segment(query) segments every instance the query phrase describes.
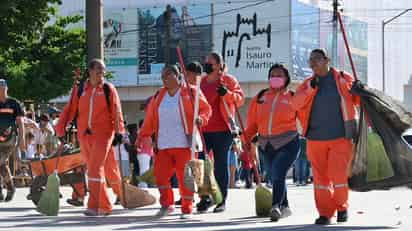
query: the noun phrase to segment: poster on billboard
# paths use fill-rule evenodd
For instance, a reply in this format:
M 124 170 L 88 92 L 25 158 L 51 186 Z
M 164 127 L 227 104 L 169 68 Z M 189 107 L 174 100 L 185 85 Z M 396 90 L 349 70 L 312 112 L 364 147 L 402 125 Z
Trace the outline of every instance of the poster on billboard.
M 138 77 L 138 85 L 161 85 L 161 71 L 166 63 L 174 64 L 179 62 L 175 51 L 177 46 L 181 47 L 186 62 L 191 61 L 203 61 L 205 57 L 210 50 L 212 41 L 211 36 L 211 17 L 206 15 L 210 15 L 210 3 L 189 5 L 168 5 L 161 8 L 140 8 L 138 12 L 139 18 L 139 43 L 138 48 L 139 54 Z M 170 14 L 170 24 L 166 18 Z
M 229 73 L 237 77 L 240 82 L 260 82 L 267 81 L 268 70 L 273 63 L 281 63 L 289 67 L 290 65 L 290 16 L 290 1 L 268 1 L 261 4 L 257 4 L 244 7 L 246 3 L 230 3 L 231 10 L 229 11 L 227 4 L 214 4 L 214 10 L 215 14 L 214 21 L 214 38 L 215 50 L 221 53 L 228 67 Z M 219 12 L 227 12 L 221 14 Z
M 124 8 L 122 9 L 104 9 L 104 19 L 103 24 L 104 40 L 103 42 L 105 59 L 108 71 L 112 73 L 114 78 L 110 81 L 117 86 L 135 86 L 137 83 L 137 56 L 138 52 L 137 48 L 138 40 L 138 34 L 136 30 L 138 23 L 138 16 L 136 8 Z

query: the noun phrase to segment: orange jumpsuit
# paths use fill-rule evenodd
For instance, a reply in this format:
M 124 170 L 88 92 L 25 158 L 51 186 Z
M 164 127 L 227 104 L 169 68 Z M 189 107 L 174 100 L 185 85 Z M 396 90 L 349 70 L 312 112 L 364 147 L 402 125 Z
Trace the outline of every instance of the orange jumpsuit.
M 353 81 L 353 77 L 346 73 L 342 74 L 333 68 L 331 68 L 332 73 L 335 80 L 338 92 L 341 98 L 341 108 L 345 131 L 345 137 L 331 140 L 307 140 L 307 154 L 312 166 L 314 178 L 314 189 L 316 206 L 320 216 L 331 218 L 336 211 L 345 211 L 348 207 L 348 197 L 349 191 L 347 182 L 349 169 L 353 154 L 353 149 L 352 138 L 354 137 L 356 130 L 355 122 L 356 118 L 356 107 L 360 101 L 359 97 L 351 95 L 350 91 Z M 304 81 L 298 88 L 291 105 L 298 111 L 298 117 L 301 124 L 304 136 L 306 136 L 309 124 L 312 106 L 318 89 L 313 89 L 310 85 L 310 81 L 315 77 L 313 76 Z
M 172 189 L 170 183 L 170 179 L 173 175 L 175 171 L 178 179 L 180 192 L 182 200 L 182 213 L 192 213 L 192 207 L 193 193 L 183 185 L 184 171 L 184 166 L 191 158 L 191 152 L 190 147 L 178 147 L 176 148 L 171 148 L 161 149 L 155 154 L 154 171 L 158 188 L 160 192 L 160 204 L 164 207 L 171 207 L 174 203 L 174 198 Z M 151 101 L 147 110 L 147 113 L 142 127 L 139 131 L 139 140 L 143 140 L 154 135 L 156 144 L 159 133 L 159 107 L 167 91 L 165 88 L 161 88 Z M 179 112 L 184 132 L 190 146 L 193 128 L 194 112 L 194 105 L 190 94 L 196 95 L 196 88 L 190 85 L 191 93 L 189 93 L 188 88 L 185 86 L 180 87 L 179 108 Z M 202 93 L 200 93 L 199 110 L 199 117 L 202 121 L 202 125 L 206 124 L 211 114 L 211 109 L 207 101 Z
M 89 82 L 86 82 L 81 96 L 77 98 L 77 86 L 74 87 L 72 93 L 69 103 L 66 105 L 56 126 L 56 132 L 59 137 L 65 135 L 65 129 L 68 122 L 72 121 L 77 113 L 78 136 L 82 155 L 87 165 L 88 184 L 89 190 L 88 209 L 93 210 L 99 214 L 111 213 L 112 207 L 106 187 L 106 178 L 116 195 L 121 199 L 121 180 L 119 168 L 115 159 L 114 149 L 111 144 L 114 137 L 116 117 L 119 125 L 119 132 L 124 132 L 124 128 L 120 102 L 117 92 L 113 85 L 108 83 L 110 90 L 110 105 L 107 105 L 106 97 L 104 93 L 103 82 L 96 87 L 92 87 Z

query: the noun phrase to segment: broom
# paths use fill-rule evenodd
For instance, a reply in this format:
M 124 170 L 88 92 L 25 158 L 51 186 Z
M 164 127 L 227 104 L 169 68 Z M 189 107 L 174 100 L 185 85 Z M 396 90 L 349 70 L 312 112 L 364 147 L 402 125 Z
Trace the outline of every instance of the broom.
M 260 217 L 267 217 L 271 214 L 270 213 L 272 206 L 272 192 L 266 187 L 261 184 L 261 182 L 259 174 L 257 169 L 260 168 L 260 164 L 259 155 L 256 155 L 256 164 L 253 164 L 253 169 L 256 180 L 257 186 L 255 190 L 255 207 L 256 215 Z M 237 117 L 243 133 L 244 134 L 245 130 L 243 121 L 240 113 L 237 107 L 235 107 Z M 250 150 L 244 150 L 244 152 L 248 152 L 250 153 L 246 153 L 246 155 L 251 155 Z
M 200 133 L 200 129 L 199 129 L 196 121 L 198 117 L 199 111 L 200 83 L 201 79 L 197 77 L 196 82 L 196 95 L 194 96 L 190 94 L 192 102 L 194 100 L 194 111 L 193 126 L 191 146 L 191 160 L 185 165 L 184 172 L 184 178 L 183 182 L 186 188 L 188 188 L 192 192 L 197 192 L 199 187 L 202 187 L 204 180 L 204 164 L 203 160 L 195 159 L 195 153 L 201 151 L 205 147 L 203 138 Z M 178 59 L 179 57 L 179 63 L 182 69 L 183 74 L 186 76 L 186 71 L 180 47 L 176 48 Z M 186 85 L 189 89 L 190 86 L 186 78 L 185 79 Z M 202 142 L 197 142 L 200 138 Z
M 55 170 L 48 177 L 46 186 L 46 190 L 41 193 L 41 196 L 39 201 L 37 205 L 37 211 L 45 215 L 50 216 L 57 216 L 59 211 L 59 199 L 60 195 L 59 190 L 60 180 L 59 178 L 57 169 L 61 154 L 63 152 L 64 148 L 64 144 L 62 143 L 60 147 L 57 151 L 57 157 L 55 166 Z
M 119 159 L 120 171 L 122 186 L 122 194 L 121 203 L 124 208 L 130 209 L 137 208 L 154 204 L 156 202 L 156 198 L 148 192 L 128 183 L 123 173 L 123 167 L 122 160 L 121 147 L 120 149 L 121 142 L 117 145 L 118 147 Z

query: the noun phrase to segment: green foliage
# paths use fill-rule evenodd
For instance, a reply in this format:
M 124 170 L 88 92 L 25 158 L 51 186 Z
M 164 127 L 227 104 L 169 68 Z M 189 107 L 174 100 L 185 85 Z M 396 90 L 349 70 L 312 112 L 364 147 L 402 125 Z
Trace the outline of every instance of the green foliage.
M 77 67 L 84 67 L 86 56 L 86 38 L 84 30 L 80 29 L 68 29 L 69 25 L 76 23 L 82 20 L 82 16 L 56 17 L 56 4 L 60 3 L 60 0 L 14 0 L 0 5 L 0 75 L 8 80 L 9 84 L 9 91 L 11 95 L 21 100 L 34 100 L 39 103 L 47 101 L 67 93 L 70 89 L 73 83 L 73 70 Z M 50 24 L 50 18 L 55 19 L 54 23 Z

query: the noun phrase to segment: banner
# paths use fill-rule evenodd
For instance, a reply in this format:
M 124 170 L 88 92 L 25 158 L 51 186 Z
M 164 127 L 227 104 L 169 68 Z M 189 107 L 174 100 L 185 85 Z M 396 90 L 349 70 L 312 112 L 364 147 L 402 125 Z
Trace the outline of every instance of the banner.
M 210 4 L 197 4 L 195 5 L 174 5 L 162 8 L 155 8 L 139 9 L 138 13 L 139 17 L 139 56 L 138 79 L 138 85 L 161 85 L 161 71 L 167 61 L 172 64 L 178 63 L 176 52 L 176 46 L 181 47 L 186 62 L 195 61 L 203 62 L 205 56 L 209 53 L 212 46 L 211 31 L 211 17 L 203 17 L 211 12 Z M 166 12 L 170 13 L 170 24 L 167 23 Z
M 252 5 L 244 7 L 246 3 L 234 3 L 230 4 L 230 8 L 235 10 L 229 12 L 218 14 L 229 10 L 227 4 L 214 4 L 214 10 L 215 14 L 214 21 L 214 42 L 216 50 L 222 54 L 228 67 L 229 73 L 237 77 L 240 82 L 260 82 L 267 81 L 268 69 L 275 63 L 281 63 L 290 68 L 290 49 L 291 45 L 290 26 L 290 1 L 271 1 L 256 5 Z
M 111 81 L 116 86 L 135 86 L 137 83 L 137 54 L 138 32 L 137 34 L 138 18 L 137 9 L 133 8 L 123 9 L 104 9 L 104 20 L 103 24 L 104 34 L 104 51 L 105 59 L 108 71 L 113 73 L 114 77 Z

